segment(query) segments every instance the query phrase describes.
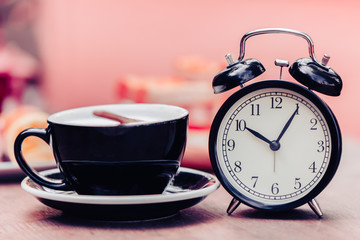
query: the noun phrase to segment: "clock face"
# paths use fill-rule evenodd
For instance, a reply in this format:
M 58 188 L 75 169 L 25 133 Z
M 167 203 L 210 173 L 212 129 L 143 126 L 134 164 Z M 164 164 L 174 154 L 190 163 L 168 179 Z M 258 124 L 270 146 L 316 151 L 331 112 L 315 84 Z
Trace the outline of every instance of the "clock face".
M 223 105 L 215 119 L 210 133 L 210 155 L 215 171 L 224 184 L 228 191 L 247 204 L 255 207 L 267 209 L 276 209 L 291 208 L 309 201 L 323 189 L 330 180 L 335 172 L 339 159 L 339 142 L 333 140 L 339 138 L 338 127 L 330 111 L 316 96 L 309 91 L 297 85 L 285 82 L 275 81 L 268 81 L 261 83 L 253 84 L 235 94 Z

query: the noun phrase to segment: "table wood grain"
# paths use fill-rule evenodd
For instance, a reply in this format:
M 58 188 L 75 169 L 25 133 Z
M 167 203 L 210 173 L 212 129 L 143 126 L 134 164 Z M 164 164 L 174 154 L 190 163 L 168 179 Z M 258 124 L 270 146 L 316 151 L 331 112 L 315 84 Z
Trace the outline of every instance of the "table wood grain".
M 329 185 L 317 198 L 322 208 L 324 215 L 322 219 L 318 218 L 307 205 L 288 212 L 276 213 L 267 213 L 241 205 L 230 217 L 226 213 L 226 209 L 232 197 L 221 187 L 199 204 L 181 211 L 177 214 L 167 218 L 149 221 L 128 222 L 114 221 L 100 221 L 70 216 L 42 204 L 35 198 L 21 189 L 19 179 L 0 179 L 0 239 L 42 239 L 46 240 L 69 239 L 155 239 L 246 239 L 324 239 L 328 240 L 335 239 L 360 239 L 360 189 L 359 185 L 360 179 L 360 141 L 346 138 L 344 142 L 342 160 L 338 171 L 333 180 Z

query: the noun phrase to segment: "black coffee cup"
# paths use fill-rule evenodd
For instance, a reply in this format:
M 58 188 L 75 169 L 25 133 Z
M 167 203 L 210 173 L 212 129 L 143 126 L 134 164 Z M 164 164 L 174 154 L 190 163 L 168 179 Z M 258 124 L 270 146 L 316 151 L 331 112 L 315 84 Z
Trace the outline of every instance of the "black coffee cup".
M 14 147 L 16 160 L 23 171 L 33 180 L 40 185 L 59 190 L 75 190 L 78 194 L 101 195 L 125 195 L 158 194 L 162 193 L 179 168 L 185 149 L 188 124 L 188 111 L 179 107 L 160 104 L 118 104 L 87 107 L 67 110 L 53 114 L 48 119 L 48 125 L 47 129 L 31 128 L 23 131 L 17 136 Z M 23 141 L 30 136 L 39 137 L 51 146 L 58 166 L 64 177 L 62 181 L 47 179 L 40 175 L 27 164 L 22 155 L 21 148 Z M 99 111 L 130 118 L 130 122 L 124 124 L 112 119 L 95 115 L 94 113 Z

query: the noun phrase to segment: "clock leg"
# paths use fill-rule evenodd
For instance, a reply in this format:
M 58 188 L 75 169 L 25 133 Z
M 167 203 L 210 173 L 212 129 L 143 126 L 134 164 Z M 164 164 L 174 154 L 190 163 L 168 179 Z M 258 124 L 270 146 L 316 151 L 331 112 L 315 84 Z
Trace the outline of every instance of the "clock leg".
M 315 213 L 320 219 L 323 215 L 323 214 L 320 207 L 318 203 L 315 199 L 312 199 L 312 200 L 308 202 L 308 203 L 310 207 Z
M 228 216 L 229 215 L 230 215 L 236 210 L 239 205 L 240 205 L 241 201 L 235 198 L 233 198 L 230 203 L 227 209 Z

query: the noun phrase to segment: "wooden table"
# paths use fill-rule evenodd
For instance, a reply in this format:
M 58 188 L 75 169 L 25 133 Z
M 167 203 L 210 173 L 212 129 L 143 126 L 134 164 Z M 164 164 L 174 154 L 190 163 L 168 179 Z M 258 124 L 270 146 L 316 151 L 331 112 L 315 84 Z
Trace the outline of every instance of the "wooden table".
M 302 239 L 360 239 L 360 189 L 359 185 L 360 179 L 360 140 L 344 139 L 342 161 L 336 175 L 331 183 L 317 198 L 325 215 L 319 220 L 307 205 L 285 213 L 265 213 L 242 205 L 230 217 L 225 212 L 231 197 L 222 187 L 197 205 L 184 210 L 172 217 L 150 221 L 134 222 L 99 221 L 74 217 L 64 214 L 60 211 L 45 206 L 32 196 L 21 189 L 18 180 L 1 180 L 0 187 L 0 239 L 42 239 L 46 240 L 67 239 L 179 239 L 185 240 L 194 239 Z

